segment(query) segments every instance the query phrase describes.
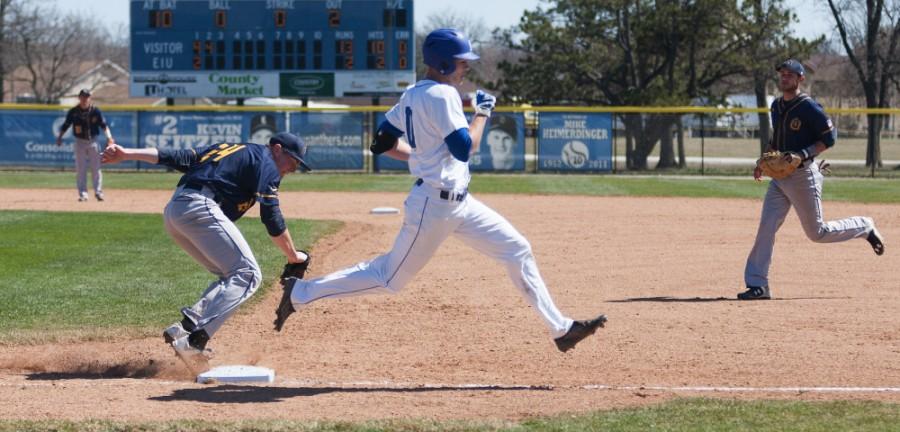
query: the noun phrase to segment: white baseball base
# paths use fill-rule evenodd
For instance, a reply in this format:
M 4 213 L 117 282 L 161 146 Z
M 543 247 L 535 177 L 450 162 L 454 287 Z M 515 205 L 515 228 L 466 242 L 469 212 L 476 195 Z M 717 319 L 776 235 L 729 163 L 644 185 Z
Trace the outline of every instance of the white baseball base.
M 377 208 L 373 208 L 370 212 L 372 214 L 395 214 L 399 213 L 399 209 L 391 207 L 375 207 Z
M 228 365 L 226 366 L 218 366 L 198 375 L 197 378 L 197 383 L 205 384 L 214 383 L 237 383 L 258 382 L 273 383 L 275 374 L 273 369 L 255 366 L 241 365 Z

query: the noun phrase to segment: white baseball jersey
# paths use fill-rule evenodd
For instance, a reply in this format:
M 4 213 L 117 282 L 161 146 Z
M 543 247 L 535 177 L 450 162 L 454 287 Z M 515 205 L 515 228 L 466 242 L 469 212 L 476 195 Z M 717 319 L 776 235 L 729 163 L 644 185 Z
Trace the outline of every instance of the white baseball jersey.
M 454 87 L 425 79 L 407 90 L 396 105 L 385 116 L 394 127 L 404 132 L 412 150 L 409 159 L 410 172 L 422 180 L 416 181 L 404 203 L 403 225 L 394 242 L 392 250 L 369 261 L 311 280 L 293 280 L 291 299 L 295 307 L 322 299 L 385 292 L 397 292 L 409 283 L 428 262 L 446 238 L 453 235 L 478 251 L 500 262 L 505 266 L 513 284 L 543 320 L 554 339 L 565 335 L 574 322 L 558 310 L 539 272 L 529 243 L 505 218 L 466 192 L 470 178 L 468 164 L 453 157 L 443 139 L 458 129 L 468 128 L 459 94 Z
M 403 132 L 412 149 L 408 162 L 411 173 L 433 187 L 440 189 L 462 191 L 467 189 L 470 179 L 468 164 L 453 157 L 444 141 L 446 137 L 456 130 L 468 127 L 459 93 L 454 87 L 430 80 L 423 80 L 418 82 L 404 93 L 399 101 L 386 115 L 386 119 L 395 127 Z

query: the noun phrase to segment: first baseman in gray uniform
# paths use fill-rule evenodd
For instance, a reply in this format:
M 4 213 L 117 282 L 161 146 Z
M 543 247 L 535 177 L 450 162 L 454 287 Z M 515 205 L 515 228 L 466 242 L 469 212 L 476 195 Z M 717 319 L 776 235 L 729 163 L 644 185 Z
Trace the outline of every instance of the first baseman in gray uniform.
M 747 260 L 744 279 L 748 290 L 737 295 L 739 300 L 771 299 L 768 276 L 773 253 L 775 236 L 791 207 L 795 209 L 807 237 L 815 242 L 824 243 L 841 242 L 857 238 L 865 238 L 878 256 L 884 253 L 883 239 L 871 218 L 860 216 L 825 222 L 821 199 L 824 176 L 814 158 L 834 145 L 836 133 L 831 120 L 814 100 L 799 90 L 799 86 L 805 79 L 805 69 L 799 61 L 790 58 L 776 68 L 780 75 L 779 86 L 784 95 L 772 103 L 771 112 L 774 134 L 767 151 L 777 150 L 798 155 L 803 161 L 797 170 L 784 179 L 771 181 L 764 200 L 761 219 L 755 243 Z M 758 166 L 754 172 L 754 178 L 760 180 L 761 172 Z
M 222 143 L 194 149 L 176 149 L 156 148 L 134 149 L 111 145 L 103 153 L 103 163 L 116 163 L 133 160 L 163 165 L 184 173 L 174 194 L 165 209 L 163 218 L 167 232 L 179 246 L 216 277 L 194 305 L 181 310 L 182 320 L 164 329 L 163 338 L 195 373 L 205 362 L 208 352 L 205 346 L 237 308 L 254 294 L 262 279 L 261 270 L 249 246 L 234 222 L 243 216 L 256 202 L 260 203 L 260 217 L 272 241 L 282 252 L 290 263 L 302 263 L 308 261 L 308 255 L 295 249 L 292 238 L 281 213 L 278 191 L 282 177 L 300 168 L 309 169 L 303 160 L 307 148 L 301 139 L 290 133 L 280 133 L 270 137 L 268 146 L 249 143 Z
M 68 111 L 65 121 L 61 127 L 56 142 L 57 146 L 62 145 L 62 138 L 67 129 L 72 125 L 75 138 L 74 154 L 77 174 L 77 186 L 79 194 L 78 201 L 87 201 L 87 169 L 91 168 L 95 199 L 102 202 L 104 198 L 102 187 L 102 174 L 100 170 L 101 159 L 96 139 L 102 128 L 107 138 L 107 145 L 115 144 L 110 130 L 100 109 L 91 103 L 91 92 L 87 89 L 82 89 L 79 93 L 79 104 Z

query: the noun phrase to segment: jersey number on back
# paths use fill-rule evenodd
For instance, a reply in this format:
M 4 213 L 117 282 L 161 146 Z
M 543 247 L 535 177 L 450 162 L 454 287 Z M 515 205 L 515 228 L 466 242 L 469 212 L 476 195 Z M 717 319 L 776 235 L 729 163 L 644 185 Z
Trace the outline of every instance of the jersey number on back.
M 200 163 L 206 162 L 208 159 L 212 158 L 212 161 L 217 162 L 226 157 L 232 154 L 245 148 L 245 145 L 231 144 L 222 143 L 217 146 L 217 148 L 210 150 L 200 158 Z
M 411 148 L 416 148 L 412 118 L 413 113 L 411 107 L 406 107 L 405 111 L 406 125 L 406 132 L 409 144 Z

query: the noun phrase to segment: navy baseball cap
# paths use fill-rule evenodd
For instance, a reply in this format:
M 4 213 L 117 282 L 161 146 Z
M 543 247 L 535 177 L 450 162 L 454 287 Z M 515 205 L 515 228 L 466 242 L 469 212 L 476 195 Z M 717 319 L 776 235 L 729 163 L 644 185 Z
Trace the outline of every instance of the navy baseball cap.
M 776 67 L 776 71 L 780 72 L 783 68 L 798 75 L 802 77 L 805 73 L 805 70 L 802 64 L 798 60 L 792 59 L 788 59 Z
M 272 136 L 269 141 L 269 145 L 280 144 L 283 151 L 298 161 L 300 167 L 306 171 L 311 171 L 311 168 L 307 165 L 303 159 L 307 151 L 307 146 L 300 138 L 293 134 L 286 132 L 281 132 Z
M 88 89 L 84 88 L 82 89 L 81 89 L 78 96 L 81 97 L 90 97 L 91 95 L 91 93 Z

